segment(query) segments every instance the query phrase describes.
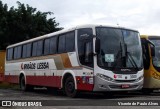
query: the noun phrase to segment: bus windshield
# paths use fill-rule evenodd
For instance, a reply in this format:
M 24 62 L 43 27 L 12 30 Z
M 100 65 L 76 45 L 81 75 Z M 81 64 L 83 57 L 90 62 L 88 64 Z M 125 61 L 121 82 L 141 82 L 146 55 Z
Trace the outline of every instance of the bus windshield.
M 97 56 L 98 60 L 97 58 L 98 66 L 99 66 L 105 69 L 120 69 L 124 68 L 131 69 L 141 69 L 142 67 L 142 52 L 140 40 L 139 35 L 139 33 L 135 31 L 124 29 L 116 28 L 98 27 L 96 29 L 96 35 L 100 40 L 100 52 Z
M 153 65 L 156 67 L 160 67 L 160 45 L 159 47 L 160 43 L 160 39 L 156 38 L 158 39 L 149 39 L 154 43 L 155 47 L 155 56 L 153 58 Z

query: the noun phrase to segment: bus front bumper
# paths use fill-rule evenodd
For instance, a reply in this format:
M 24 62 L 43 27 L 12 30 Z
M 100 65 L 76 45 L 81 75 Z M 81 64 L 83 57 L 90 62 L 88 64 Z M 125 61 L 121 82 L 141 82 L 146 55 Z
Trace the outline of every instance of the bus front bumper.
M 118 82 L 114 80 L 115 81 L 108 81 L 103 79 L 96 76 L 95 75 L 94 82 L 95 80 L 94 84 L 94 88 L 93 91 L 101 91 L 99 92 L 103 91 L 101 92 L 108 91 L 128 91 L 141 90 L 143 86 L 143 77 L 142 79 L 138 81 L 124 82 L 120 81 L 122 82 Z M 128 87 L 123 87 L 126 86 Z

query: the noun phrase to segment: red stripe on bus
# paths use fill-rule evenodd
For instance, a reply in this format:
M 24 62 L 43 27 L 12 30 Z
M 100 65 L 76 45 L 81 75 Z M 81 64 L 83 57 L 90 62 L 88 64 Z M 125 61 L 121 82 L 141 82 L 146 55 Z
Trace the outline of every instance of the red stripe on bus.
M 89 76 L 85 76 L 85 77 L 78 76 L 77 78 L 76 76 L 77 86 L 78 91 L 79 90 L 92 91 L 93 91 L 94 84 L 87 83 L 89 82 L 89 78 L 91 78 Z M 86 78 L 86 81 L 82 79 L 85 78 Z
M 51 87 L 56 87 L 60 88 L 61 86 L 60 82 L 61 84 L 61 77 L 59 76 L 27 76 L 26 78 L 27 84 L 34 85 L 42 86 Z
M 19 76 L 17 75 L 5 75 L 5 82 L 14 83 L 19 83 Z
M 4 80 L 4 74 L 0 73 L 0 82 L 3 82 Z
M 63 77 L 59 76 L 26 76 L 26 80 L 27 84 L 40 86 L 53 87 L 61 88 L 61 78 Z M 83 82 L 82 77 L 78 76 L 77 78 L 76 76 L 77 89 L 79 90 L 92 91 L 94 86 L 93 84 L 85 83 Z M 11 83 L 19 83 L 19 78 L 18 74 L 17 76 L 12 75 L 8 75 L 6 76 L 5 77 L 5 81 Z M 90 77 L 85 77 L 88 78 Z

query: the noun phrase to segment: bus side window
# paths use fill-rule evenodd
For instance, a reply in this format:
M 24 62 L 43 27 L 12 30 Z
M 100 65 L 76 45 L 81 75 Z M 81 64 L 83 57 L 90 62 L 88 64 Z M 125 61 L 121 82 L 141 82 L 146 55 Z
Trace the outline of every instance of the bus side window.
M 149 69 L 150 63 L 149 51 L 149 47 L 147 42 L 146 39 L 142 38 L 141 40 L 143 53 L 143 59 L 144 69 Z
M 22 52 L 23 50 L 22 54 L 22 58 L 27 58 L 31 56 L 31 43 L 30 43 L 23 45 L 23 49 Z
M 37 56 L 39 56 L 43 55 L 43 40 L 41 40 L 37 42 Z
M 18 48 L 16 47 L 14 47 L 14 54 L 13 58 L 16 59 L 17 59 Z
M 58 46 L 58 53 L 64 53 L 65 51 L 65 35 L 61 35 L 60 34 L 59 39 L 58 43 L 59 41 Z
M 66 52 L 71 52 L 75 51 L 75 37 L 74 32 L 71 32 L 66 34 L 66 39 L 65 37 L 66 41 Z
M 91 67 L 93 67 L 93 55 L 89 62 L 85 61 L 85 57 L 84 59 L 85 55 L 85 51 L 86 49 L 85 46 L 86 48 L 86 43 L 89 43 L 87 44 L 91 43 L 91 46 L 92 48 L 89 49 L 93 49 L 93 41 L 92 38 L 91 38 L 87 40 L 85 40 L 86 38 L 91 37 L 93 36 L 93 32 L 91 28 L 82 28 L 84 29 L 79 29 L 78 32 L 78 41 L 77 39 L 78 47 L 78 51 L 79 59 L 81 64 L 84 65 Z
M 32 56 L 41 56 L 43 53 L 43 40 L 38 40 L 40 41 L 34 42 L 33 43 Z
M 17 59 L 18 49 L 18 47 L 14 47 L 14 59 Z
M 22 45 L 18 46 L 17 60 L 18 58 L 19 60 L 22 56 Z
M 57 52 L 57 36 L 53 36 L 55 37 L 51 37 L 50 40 L 50 49 L 49 50 L 50 54 L 56 54 Z
M 37 47 L 37 42 L 33 42 L 33 47 L 32 52 L 32 56 L 36 56 L 38 54 L 36 53 Z
M 22 57 L 25 58 L 26 58 L 27 52 L 27 45 L 23 45 L 23 51 L 22 49 L 23 53 L 22 51 Z
M 31 45 L 33 44 L 29 43 L 27 45 L 27 50 L 26 48 L 27 54 L 26 52 L 26 57 L 30 57 L 31 55 Z
M 9 48 L 8 50 L 7 48 L 7 60 L 12 60 L 13 58 L 13 48 Z
M 22 51 L 22 46 L 21 45 L 14 48 L 14 59 L 18 59 L 21 58 L 21 53 L 22 55 L 21 49 Z
M 50 45 L 49 47 L 50 43 L 50 39 L 45 39 L 44 44 L 44 55 L 50 54 L 49 49 L 50 51 Z

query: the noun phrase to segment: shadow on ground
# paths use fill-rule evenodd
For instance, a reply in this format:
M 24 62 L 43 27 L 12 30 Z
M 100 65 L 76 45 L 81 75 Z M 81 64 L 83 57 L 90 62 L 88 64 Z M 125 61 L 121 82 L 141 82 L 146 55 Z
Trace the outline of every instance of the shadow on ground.
M 80 92 L 78 96 L 78 97 L 75 98 L 82 99 L 113 99 L 128 98 L 134 97 L 145 96 L 149 96 L 154 95 L 152 96 L 157 96 L 157 94 L 160 95 L 160 93 L 155 93 L 147 95 L 143 94 L 140 92 L 113 92 L 113 94 L 111 97 L 109 94 L 109 96 L 106 94 L 101 93 L 85 92 Z M 33 90 L 29 92 L 33 92 L 35 93 L 48 95 L 60 97 L 67 97 L 63 92 L 62 90 L 48 90 L 45 88 L 36 88 Z

